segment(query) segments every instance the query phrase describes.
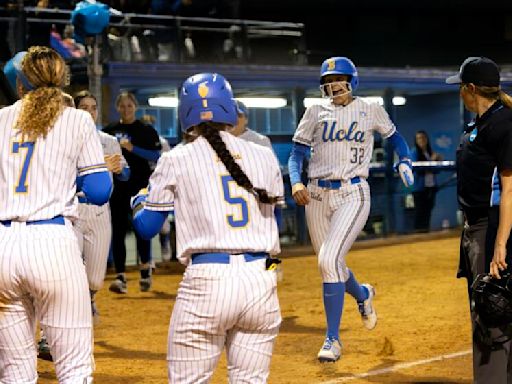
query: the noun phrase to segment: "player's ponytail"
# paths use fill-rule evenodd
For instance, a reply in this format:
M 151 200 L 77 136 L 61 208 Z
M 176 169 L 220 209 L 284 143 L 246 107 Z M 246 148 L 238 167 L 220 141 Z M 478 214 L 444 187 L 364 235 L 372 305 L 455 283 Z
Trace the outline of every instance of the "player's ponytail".
M 500 91 L 499 96 L 501 102 L 507 107 L 512 109 L 512 97 L 508 94 L 503 91 Z
M 196 132 L 205 138 L 214 150 L 219 158 L 225 166 L 228 171 L 237 184 L 256 196 L 261 203 L 270 204 L 274 204 L 278 201 L 277 197 L 270 196 L 266 190 L 259 188 L 255 188 L 245 173 L 236 162 L 235 160 L 227 148 L 225 143 L 219 133 L 219 130 L 223 130 L 225 126 L 224 124 L 209 122 L 199 124 L 196 128 Z
M 23 86 L 25 92 L 22 98 L 22 108 L 15 127 L 21 131 L 23 139 L 35 140 L 39 137 L 45 137 L 53 126 L 64 106 L 61 89 L 67 79 L 67 70 L 65 62 L 60 55 L 50 48 L 39 46 L 35 46 L 30 48 L 21 63 L 21 70 L 18 74 L 18 78 Z

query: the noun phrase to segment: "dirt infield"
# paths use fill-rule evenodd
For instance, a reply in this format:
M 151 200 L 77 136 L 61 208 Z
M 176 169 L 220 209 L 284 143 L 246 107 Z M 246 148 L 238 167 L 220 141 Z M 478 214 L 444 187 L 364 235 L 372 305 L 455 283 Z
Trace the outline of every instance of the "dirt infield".
M 354 301 L 348 295 L 342 321 L 341 336 L 344 347 L 342 359 L 334 364 L 319 364 L 315 356 L 323 341 L 325 331 L 320 279 L 314 256 L 294 257 L 285 258 L 283 264 L 284 278 L 279 287 L 283 323 L 275 346 L 269 382 L 273 384 L 402 383 L 472 383 L 470 324 L 465 281 L 455 279 L 459 245 L 457 237 L 352 251 L 348 257 L 348 264 L 354 271 L 360 282 L 370 282 L 377 288 L 376 306 L 380 322 L 375 330 L 369 332 L 363 327 Z M 129 273 L 128 295 L 114 295 L 105 288 L 98 294 L 98 306 L 101 313 L 101 324 L 95 328 L 95 356 L 96 360 L 95 383 L 135 383 L 139 384 L 166 383 L 166 348 L 168 323 L 183 268 L 175 264 L 170 267 L 158 269 L 154 278 L 153 292 L 139 293 L 136 272 Z M 56 383 L 52 364 L 39 361 L 40 384 Z M 224 357 L 211 383 L 227 383 L 226 365 Z M 108 276 L 107 287 L 114 276 Z

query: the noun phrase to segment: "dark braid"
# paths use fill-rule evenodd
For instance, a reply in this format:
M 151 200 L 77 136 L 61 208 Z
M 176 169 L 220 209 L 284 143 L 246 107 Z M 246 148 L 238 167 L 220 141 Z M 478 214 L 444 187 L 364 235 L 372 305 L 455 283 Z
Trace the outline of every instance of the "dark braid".
M 270 196 L 266 190 L 259 188 L 255 188 L 247 176 L 237 163 L 227 148 L 225 143 L 219 133 L 219 130 L 224 129 L 224 124 L 210 122 L 208 123 L 201 123 L 198 127 L 197 132 L 206 139 L 226 168 L 232 177 L 238 185 L 245 189 L 250 193 L 256 195 L 259 201 L 266 204 L 275 204 L 277 201 L 277 197 Z

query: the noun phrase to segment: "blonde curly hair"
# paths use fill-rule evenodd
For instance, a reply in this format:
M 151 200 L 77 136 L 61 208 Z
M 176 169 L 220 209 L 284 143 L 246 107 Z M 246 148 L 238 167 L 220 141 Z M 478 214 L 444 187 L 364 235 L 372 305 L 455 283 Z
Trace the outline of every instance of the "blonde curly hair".
M 21 63 L 21 70 L 24 76 L 33 88 L 32 90 L 25 89 L 26 93 L 22 96 L 22 108 L 15 127 L 20 130 L 23 138 L 33 141 L 40 137 L 45 137 L 51 129 L 65 106 L 63 100 L 61 88 L 65 85 L 67 77 L 67 68 L 65 63 L 61 56 L 51 48 L 40 46 L 35 46 L 30 48 Z

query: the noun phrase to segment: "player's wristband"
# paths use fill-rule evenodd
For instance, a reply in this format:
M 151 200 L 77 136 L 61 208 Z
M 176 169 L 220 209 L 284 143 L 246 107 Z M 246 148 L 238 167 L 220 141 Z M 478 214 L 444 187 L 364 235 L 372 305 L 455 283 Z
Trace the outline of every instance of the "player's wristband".
M 292 196 L 297 192 L 303 190 L 307 189 L 306 188 L 303 183 L 297 183 L 292 186 Z

